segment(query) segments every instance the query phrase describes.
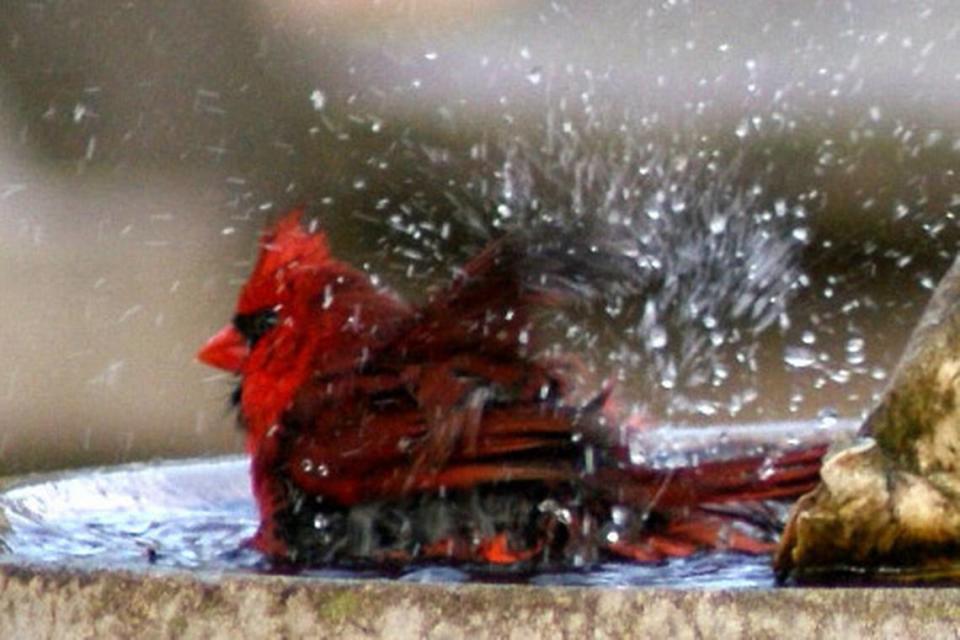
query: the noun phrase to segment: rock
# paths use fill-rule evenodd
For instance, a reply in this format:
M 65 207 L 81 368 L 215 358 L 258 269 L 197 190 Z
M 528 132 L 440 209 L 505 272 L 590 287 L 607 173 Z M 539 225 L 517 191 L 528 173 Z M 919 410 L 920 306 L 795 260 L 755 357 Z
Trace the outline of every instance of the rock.
M 773 563 L 780 578 L 794 578 L 836 571 L 881 569 L 902 569 L 919 578 L 928 567 L 931 575 L 942 576 L 942 567 L 957 559 L 960 546 L 960 319 L 960 257 L 940 283 L 911 338 L 887 390 L 860 430 L 860 438 L 848 447 L 827 456 L 821 469 L 821 483 L 794 505 Z

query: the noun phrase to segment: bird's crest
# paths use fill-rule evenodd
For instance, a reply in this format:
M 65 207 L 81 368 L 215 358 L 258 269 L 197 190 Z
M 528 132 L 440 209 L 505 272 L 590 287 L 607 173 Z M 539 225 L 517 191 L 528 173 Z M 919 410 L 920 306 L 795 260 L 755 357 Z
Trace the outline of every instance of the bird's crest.
M 258 259 L 238 304 L 238 313 L 251 312 L 263 307 L 279 295 L 290 280 L 288 271 L 296 269 L 315 269 L 326 265 L 331 259 L 329 248 L 325 234 L 321 231 L 311 231 L 302 225 L 303 210 L 298 208 L 281 218 L 261 236 Z
M 281 266 L 293 262 L 299 262 L 305 264 L 322 264 L 330 259 L 330 253 L 325 234 L 320 231 L 310 231 L 302 225 L 303 210 L 298 208 L 293 210 L 275 223 L 273 227 L 267 230 L 260 239 L 262 267 Z

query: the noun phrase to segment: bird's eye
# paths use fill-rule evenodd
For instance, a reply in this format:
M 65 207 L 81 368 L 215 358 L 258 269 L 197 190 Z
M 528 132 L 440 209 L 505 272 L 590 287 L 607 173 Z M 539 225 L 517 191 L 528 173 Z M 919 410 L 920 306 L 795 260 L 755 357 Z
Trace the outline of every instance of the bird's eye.
M 278 314 L 276 308 L 269 308 L 246 314 L 237 314 L 233 319 L 233 323 L 235 327 L 246 339 L 251 347 L 268 331 L 278 324 Z

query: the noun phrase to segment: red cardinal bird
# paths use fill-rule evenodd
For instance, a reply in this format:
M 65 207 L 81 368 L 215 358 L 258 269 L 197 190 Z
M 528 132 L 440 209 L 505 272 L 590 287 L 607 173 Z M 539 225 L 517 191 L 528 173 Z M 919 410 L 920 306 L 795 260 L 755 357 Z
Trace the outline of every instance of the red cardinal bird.
M 428 560 L 521 566 L 588 562 L 608 554 L 647 562 L 713 547 L 760 553 L 770 550 L 769 533 L 739 526 L 757 513 L 717 508 L 717 504 L 797 495 L 813 485 L 822 448 L 814 447 L 768 459 L 761 455 L 664 470 L 631 463 L 628 449 L 631 427 L 616 423 L 608 384 L 592 400 L 576 402 L 571 362 L 534 357 L 532 313 L 589 296 L 588 280 L 608 278 L 602 258 L 509 235 L 492 243 L 466 265 L 450 286 L 433 294 L 423 306 L 413 307 L 376 285 L 365 274 L 332 257 L 324 234 L 303 228 L 300 212 L 295 210 L 262 236 L 258 261 L 240 294 L 233 321 L 208 341 L 197 355 L 202 362 L 236 373 L 241 380 L 235 397 L 252 462 L 252 485 L 262 521 L 252 544 L 273 559 L 309 564 L 348 564 Z

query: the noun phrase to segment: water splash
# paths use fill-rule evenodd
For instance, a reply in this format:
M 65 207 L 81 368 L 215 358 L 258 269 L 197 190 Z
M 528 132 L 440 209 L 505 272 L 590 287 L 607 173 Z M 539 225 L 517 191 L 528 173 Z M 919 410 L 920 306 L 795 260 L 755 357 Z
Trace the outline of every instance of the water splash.
M 558 314 L 544 325 L 554 333 L 554 350 L 586 354 L 594 368 L 644 391 L 635 399 L 670 419 L 685 414 L 704 416 L 703 406 L 730 408 L 732 399 L 721 400 L 717 393 L 743 390 L 757 374 L 756 345 L 766 333 L 790 328 L 789 303 L 810 282 L 799 266 L 799 254 L 810 241 L 806 209 L 781 197 L 774 201 L 741 171 L 738 157 L 690 144 L 665 145 L 645 138 L 627 122 L 613 131 L 596 116 L 580 121 L 550 117 L 539 133 L 476 143 L 465 152 L 425 146 L 406 147 L 406 152 L 420 155 L 418 184 L 444 185 L 443 202 L 428 194 L 390 198 L 390 214 L 378 220 L 385 228 L 380 245 L 412 275 L 439 272 L 466 259 L 494 236 L 515 232 L 547 238 L 570 233 L 588 245 L 596 262 L 612 257 L 632 262 L 633 268 L 615 288 L 595 281 L 582 283 L 602 290 L 603 298 L 594 313 Z
M 200 570 L 273 572 L 260 556 L 244 545 L 257 528 L 257 515 L 249 488 L 247 460 L 241 456 L 169 463 L 141 464 L 51 476 L 9 488 L 0 495 L 0 563 L 50 564 L 94 568 L 148 570 L 155 567 Z M 329 569 L 308 569 L 303 575 L 331 578 L 395 577 L 412 581 L 466 581 L 496 579 L 543 584 L 703 586 L 752 587 L 773 585 L 773 577 L 766 558 L 715 552 L 648 566 L 608 563 L 571 570 L 522 575 L 493 575 L 489 571 L 430 565 L 420 565 L 389 571 Z M 825 438 L 823 424 L 785 423 L 742 428 L 664 429 L 642 432 L 629 443 L 634 463 L 674 468 L 742 455 L 746 447 L 768 456 L 802 445 L 807 437 Z M 617 527 L 628 525 L 614 508 L 608 536 L 617 534 Z M 850 432 L 850 423 L 832 423 L 831 434 Z M 312 522 L 319 532 L 333 524 L 323 515 Z M 540 509 L 557 509 L 558 505 L 545 502 Z

